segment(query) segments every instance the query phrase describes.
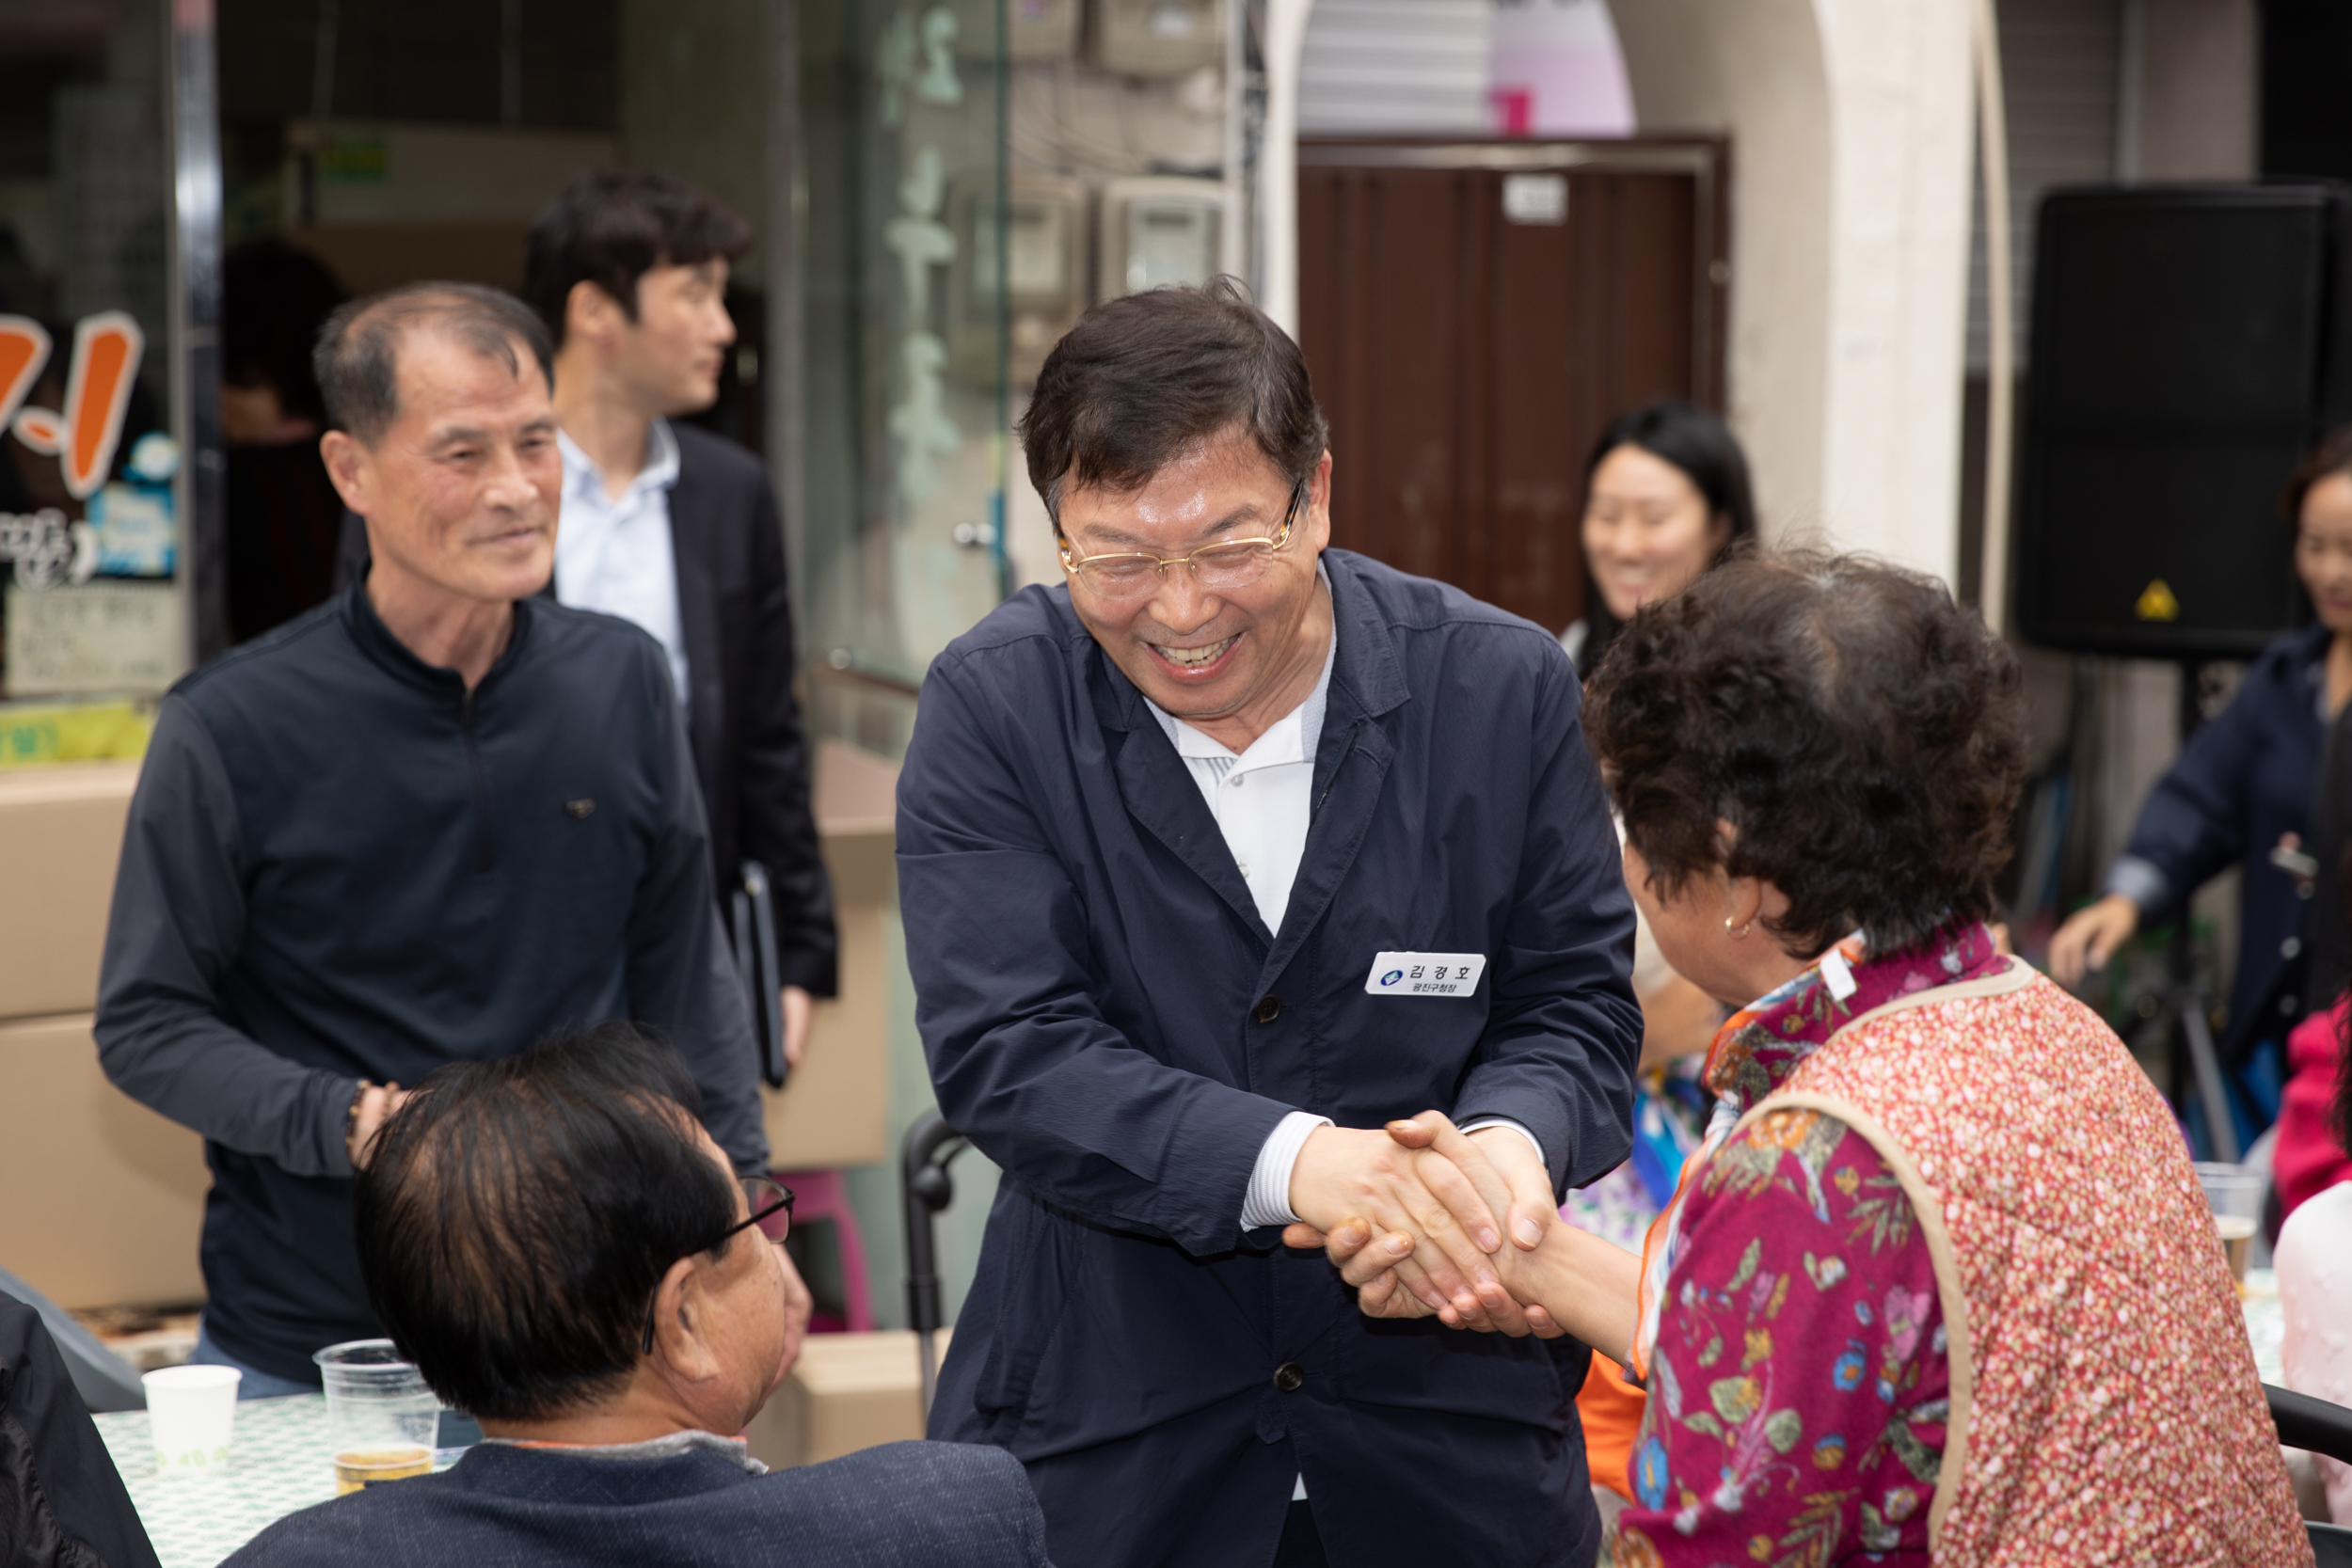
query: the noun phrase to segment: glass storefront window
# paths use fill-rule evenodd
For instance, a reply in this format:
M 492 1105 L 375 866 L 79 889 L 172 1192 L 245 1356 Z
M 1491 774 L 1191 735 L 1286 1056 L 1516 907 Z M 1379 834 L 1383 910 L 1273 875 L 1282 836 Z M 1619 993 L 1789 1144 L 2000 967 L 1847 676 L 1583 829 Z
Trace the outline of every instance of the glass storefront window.
M 0 767 L 139 753 L 154 697 L 185 669 L 187 654 L 179 523 L 186 499 L 180 481 L 186 413 L 173 394 L 174 288 L 168 32 L 162 0 L 62 0 L 41 7 L 13 7 L 0 27 Z
M 1003 0 L 0 0 L 0 764 L 137 753 L 158 695 L 189 666 L 316 604 L 331 591 L 342 507 L 315 457 L 319 414 L 227 346 L 262 337 L 305 344 L 335 300 L 430 277 L 517 287 L 528 225 L 569 179 L 589 168 L 660 169 L 704 187 L 752 223 L 755 245 L 734 267 L 727 298 L 740 332 L 718 407 L 695 418 L 767 459 L 787 515 L 814 728 L 893 755 L 900 749 L 921 670 L 1004 594 L 1009 354 L 1030 371 L 1050 333 L 1008 322 L 1008 293 L 1070 292 L 1086 250 L 1080 233 L 1043 230 L 1008 193 Z M 308 386 L 298 350 L 276 362 Z
M 909 693 L 932 657 L 993 608 L 1004 592 L 1003 524 L 1008 450 L 1003 8 L 982 0 L 806 0 L 799 7 L 803 460 L 798 485 L 805 645 L 812 649 L 812 715 L 818 729 L 889 753 L 903 747 Z

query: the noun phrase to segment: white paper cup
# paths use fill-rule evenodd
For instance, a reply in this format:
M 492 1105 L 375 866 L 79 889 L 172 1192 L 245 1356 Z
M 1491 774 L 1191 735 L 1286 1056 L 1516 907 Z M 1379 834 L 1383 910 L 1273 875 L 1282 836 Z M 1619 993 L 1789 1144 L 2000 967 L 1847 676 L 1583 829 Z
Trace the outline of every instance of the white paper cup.
M 242 1372 L 234 1368 L 208 1365 L 184 1365 L 143 1373 L 158 1472 L 190 1472 L 218 1469 L 229 1463 L 237 1393 Z

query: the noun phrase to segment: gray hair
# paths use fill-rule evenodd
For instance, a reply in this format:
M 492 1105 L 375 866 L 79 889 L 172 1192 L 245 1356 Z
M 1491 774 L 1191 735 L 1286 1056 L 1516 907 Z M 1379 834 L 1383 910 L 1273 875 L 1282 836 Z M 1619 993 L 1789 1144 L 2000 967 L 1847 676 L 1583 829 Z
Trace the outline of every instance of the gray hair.
M 397 363 L 400 347 L 413 332 L 425 329 L 449 336 L 483 357 L 498 360 L 518 377 L 523 373 L 516 342 L 528 349 L 551 388 L 553 350 L 546 326 L 532 310 L 509 293 L 474 284 L 432 281 L 410 284 L 343 305 L 326 320 L 313 354 L 314 368 L 330 422 L 371 448 L 398 416 Z

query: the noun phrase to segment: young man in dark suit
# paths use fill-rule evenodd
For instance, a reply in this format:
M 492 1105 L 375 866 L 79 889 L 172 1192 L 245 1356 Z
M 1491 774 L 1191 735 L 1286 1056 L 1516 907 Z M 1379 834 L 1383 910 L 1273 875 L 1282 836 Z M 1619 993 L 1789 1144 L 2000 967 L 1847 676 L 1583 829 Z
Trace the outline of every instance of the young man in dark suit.
M 810 756 L 792 689 L 795 649 L 781 527 L 769 479 L 755 457 L 726 439 L 672 420 L 711 406 L 736 332 L 723 302 L 730 263 L 750 245 L 749 226 L 702 193 L 666 175 L 605 173 L 581 176 L 539 217 L 529 238 L 524 293 L 557 341 L 555 400 L 564 476 L 553 591 L 563 603 L 632 619 L 663 644 L 690 731 L 723 897 L 748 859 L 766 867 L 774 894 L 787 1061 L 800 1060 L 814 998 L 834 993 L 836 942 L 829 884 L 809 808 Z

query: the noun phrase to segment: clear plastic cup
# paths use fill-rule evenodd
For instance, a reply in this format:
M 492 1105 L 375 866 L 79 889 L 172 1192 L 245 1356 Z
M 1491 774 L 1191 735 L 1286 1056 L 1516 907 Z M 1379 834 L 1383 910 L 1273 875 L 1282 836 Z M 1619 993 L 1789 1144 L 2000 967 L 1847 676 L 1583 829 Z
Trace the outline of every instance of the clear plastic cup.
M 229 1464 L 238 1387 L 243 1374 L 238 1369 L 210 1365 L 184 1365 L 145 1372 L 141 1378 L 147 1398 L 158 1473 L 183 1473 L 216 1470 Z
M 2244 1280 L 2252 1239 L 2260 1227 L 2265 1181 L 2262 1175 L 2238 1164 L 2213 1162 L 2198 1162 L 2195 1167 L 2234 1277 Z
M 321 1370 L 341 1492 L 388 1480 L 426 1473 L 432 1457 L 441 1406 L 417 1368 L 403 1358 L 389 1338 L 334 1344 L 312 1357 Z

